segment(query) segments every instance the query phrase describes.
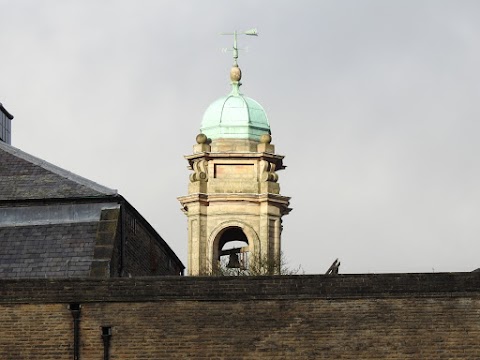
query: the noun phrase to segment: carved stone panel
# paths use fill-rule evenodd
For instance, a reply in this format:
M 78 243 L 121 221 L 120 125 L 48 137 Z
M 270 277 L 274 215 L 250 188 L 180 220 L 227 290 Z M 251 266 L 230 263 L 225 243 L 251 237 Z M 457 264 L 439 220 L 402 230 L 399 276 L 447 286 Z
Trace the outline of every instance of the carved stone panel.
M 254 165 L 252 164 L 215 164 L 215 178 L 220 179 L 255 179 Z

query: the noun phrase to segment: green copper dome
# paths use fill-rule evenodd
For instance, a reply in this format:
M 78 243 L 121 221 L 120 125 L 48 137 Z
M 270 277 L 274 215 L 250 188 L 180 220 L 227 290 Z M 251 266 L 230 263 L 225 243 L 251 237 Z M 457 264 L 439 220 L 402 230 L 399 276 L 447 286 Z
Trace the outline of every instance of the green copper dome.
M 204 114 L 201 126 L 201 132 L 211 139 L 227 138 L 240 139 L 260 140 L 260 136 L 266 133 L 270 134 L 270 126 L 265 111 L 261 105 L 254 100 L 243 95 L 239 91 L 240 82 L 238 81 L 241 75 L 231 74 L 232 82 L 232 92 L 227 96 L 221 98 L 213 102 L 207 109 Z M 232 72 L 240 70 L 233 67 Z

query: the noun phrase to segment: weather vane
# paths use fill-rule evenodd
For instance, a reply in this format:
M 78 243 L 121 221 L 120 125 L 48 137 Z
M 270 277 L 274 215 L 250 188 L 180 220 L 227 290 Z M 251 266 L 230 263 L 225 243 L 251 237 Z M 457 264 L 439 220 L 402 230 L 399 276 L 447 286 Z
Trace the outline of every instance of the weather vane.
M 238 60 L 238 50 L 240 50 L 237 46 L 237 35 L 242 35 L 258 36 L 257 30 L 258 29 L 254 28 L 246 31 L 235 31 L 232 33 L 221 33 L 221 35 L 232 35 L 234 36 L 234 40 L 233 47 L 231 51 L 233 51 L 234 66 L 238 68 L 237 58 Z M 225 51 L 228 49 L 224 49 Z

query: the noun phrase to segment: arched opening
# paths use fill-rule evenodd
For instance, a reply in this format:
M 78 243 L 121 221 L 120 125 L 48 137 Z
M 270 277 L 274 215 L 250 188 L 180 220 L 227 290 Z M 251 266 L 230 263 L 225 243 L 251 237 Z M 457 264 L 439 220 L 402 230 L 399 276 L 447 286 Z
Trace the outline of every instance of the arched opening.
M 208 244 L 207 263 L 210 266 L 209 273 L 215 273 L 219 266 L 223 252 L 233 248 L 243 248 L 243 252 L 245 252 L 247 257 L 247 261 L 246 265 L 248 268 L 248 256 L 251 259 L 259 255 L 261 246 L 260 245 L 260 241 L 257 233 L 250 225 L 238 220 L 229 220 L 219 224 L 214 228 L 209 237 Z
M 221 270 L 234 269 L 238 269 L 239 271 L 248 269 L 248 262 L 250 250 L 248 238 L 241 227 L 235 226 L 231 226 L 222 230 L 218 235 L 217 248 L 215 252 L 217 256 L 216 260 Z

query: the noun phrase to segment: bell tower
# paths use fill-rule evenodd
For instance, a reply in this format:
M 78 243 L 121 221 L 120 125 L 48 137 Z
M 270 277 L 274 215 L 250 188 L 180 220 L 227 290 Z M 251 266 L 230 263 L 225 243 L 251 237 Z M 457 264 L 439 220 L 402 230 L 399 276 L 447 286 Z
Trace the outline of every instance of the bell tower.
M 252 99 L 243 95 L 240 91 L 242 73 L 238 66 L 237 34 L 256 35 L 256 30 L 250 30 L 242 33 L 234 32 L 234 41 L 233 52 L 234 62 L 230 75 L 232 89 L 230 94 L 217 100 L 210 105 L 203 116 L 201 132 L 196 138 L 196 143 L 193 147 L 193 154 L 185 156 L 192 171 L 188 188 L 188 195 L 178 198 L 188 219 L 188 275 L 208 275 L 214 273 L 224 256 L 229 256 L 227 267 L 241 268 L 247 271 L 262 264 L 268 274 L 275 274 L 280 272 L 281 248 L 282 216 L 289 213 L 289 197 L 280 195 L 277 171 L 284 169 L 283 156 L 276 154 L 271 135 L 269 122 L 262 106 Z

